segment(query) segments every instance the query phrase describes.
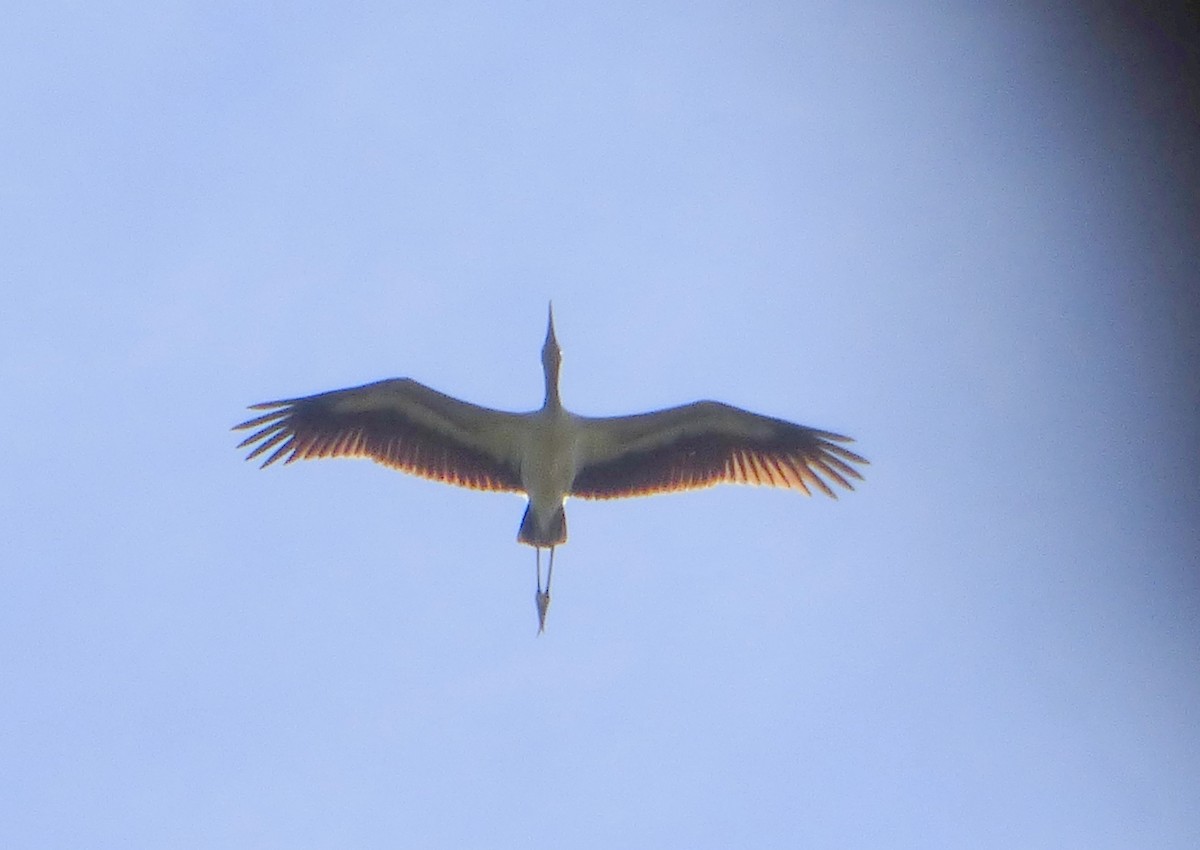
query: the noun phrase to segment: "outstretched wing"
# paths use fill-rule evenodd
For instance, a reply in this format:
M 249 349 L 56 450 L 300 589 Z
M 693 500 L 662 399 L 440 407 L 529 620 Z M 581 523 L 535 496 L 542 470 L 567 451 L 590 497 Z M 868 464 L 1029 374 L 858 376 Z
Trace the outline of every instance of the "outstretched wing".
M 635 416 L 580 419 L 583 436 L 578 470 L 570 493 L 575 496 L 597 499 L 644 495 L 704 488 L 723 483 L 754 484 L 796 489 L 811 495 L 812 487 L 836 499 L 831 483 L 853 490 L 851 480 L 863 477 L 853 465 L 869 462 L 841 445 L 851 438 L 752 413 L 720 402 L 703 401 Z
M 235 430 L 258 429 L 239 444 L 239 448 L 253 446 L 247 461 L 271 451 L 262 464 L 331 457 L 365 457 L 401 471 L 450 484 L 477 489 L 522 492 L 516 436 L 522 415 L 475 406 L 443 394 L 410 379 L 392 379 L 305 397 L 255 404 L 249 409 L 270 411 L 236 426 Z

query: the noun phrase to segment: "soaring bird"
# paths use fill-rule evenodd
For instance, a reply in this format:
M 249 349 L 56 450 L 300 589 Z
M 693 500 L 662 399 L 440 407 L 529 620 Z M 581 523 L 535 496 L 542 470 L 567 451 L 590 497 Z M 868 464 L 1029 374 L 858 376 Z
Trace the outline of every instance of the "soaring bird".
M 747 411 L 718 401 L 702 401 L 640 414 L 612 417 L 579 416 L 564 409 L 559 396 L 560 349 L 555 336 L 552 305 L 541 355 L 546 397 L 540 410 L 522 413 L 495 410 L 458 400 L 408 378 L 388 379 L 356 387 L 251 405 L 249 409 L 266 412 L 236 426 L 235 430 L 256 429 L 237 446 L 252 448 L 247 461 L 269 452 L 262 464 L 331 457 L 363 457 L 410 474 L 474 489 L 526 494 L 528 501 L 516 540 L 535 548 L 536 602 L 540 634 L 544 629 L 549 603 L 555 547 L 567 541 L 564 505 L 567 496 L 602 499 L 701 489 L 724 483 L 765 485 L 796 490 L 811 495 L 813 488 L 836 499 L 831 483 L 853 490 L 850 480 L 862 477 L 852 464 L 869 463 L 842 445 L 852 438 Z M 549 549 L 549 563 L 542 589 L 541 549 Z

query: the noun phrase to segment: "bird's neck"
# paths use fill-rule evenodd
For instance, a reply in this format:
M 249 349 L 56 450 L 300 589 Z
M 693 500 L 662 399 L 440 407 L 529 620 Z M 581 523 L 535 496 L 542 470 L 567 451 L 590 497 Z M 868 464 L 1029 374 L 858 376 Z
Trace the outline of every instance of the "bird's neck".
M 545 398 L 543 409 L 557 411 L 562 409 L 562 406 L 559 394 L 559 377 L 557 368 L 548 368 L 545 373 Z

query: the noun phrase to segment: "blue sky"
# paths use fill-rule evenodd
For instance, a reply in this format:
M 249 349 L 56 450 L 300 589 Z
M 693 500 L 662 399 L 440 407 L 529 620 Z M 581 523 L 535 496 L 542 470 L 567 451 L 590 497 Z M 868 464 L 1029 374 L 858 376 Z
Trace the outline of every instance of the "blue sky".
M 396 5 L 44 4 L 18 9 L 0 33 L 0 282 L 1 436 L 9 447 L 0 464 L 0 844 L 17 847 L 619 847 L 1194 847 L 1200 838 L 1200 659 L 1194 349 L 1178 287 L 1196 273 L 1194 232 L 1164 152 L 1170 135 L 1139 103 L 1137 81 L 1079 18 L 977 10 L 968 4 L 479 4 Z M 439 486 L 361 462 L 319 462 L 260 472 L 232 450 L 246 404 L 403 375 L 488 406 L 529 410 L 541 403 L 540 347 L 550 298 L 564 351 L 563 400 L 578 413 L 615 415 L 710 397 L 852 436 L 872 464 L 860 489 L 834 502 L 749 487 L 612 503 L 571 502 L 546 636 L 535 638 L 532 551 L 515 543 L 520 501 Z

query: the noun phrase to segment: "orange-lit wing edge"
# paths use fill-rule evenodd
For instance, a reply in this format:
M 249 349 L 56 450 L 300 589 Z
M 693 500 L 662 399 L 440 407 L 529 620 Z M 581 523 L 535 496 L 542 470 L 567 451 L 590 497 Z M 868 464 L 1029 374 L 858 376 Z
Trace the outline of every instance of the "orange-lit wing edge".
M 632 417 L 580 418 L 585 435 L 583 455 L 570 494 L 582 498 L 603 499 L 692 490 L 730 483 L 761 485 L 794 489 L 810 494 L 814 489 L 836 499 L 832 484 L 853 490 L 852 480 L 863 478 L 853 464 L 868 464 L 865 459 L 841 445 L 851 438 L 748 412 L 719 402 L 701 402 Z
M 391 379 L 353 388 L 253 405 L 250 409 L 269 411 L 236 426 L 235 430 L 258 429 L 239 444 L 239 448 L 253 447 L 247 461 L 267 454 L 261 466 L 318 458 L 339 457 L 367 458 L 394 469 L 433 480 L 474 489 L 515 492 L 522 492 L 515 436 L 521 415 L 472 405 L 447 396 L 410 379 Z

